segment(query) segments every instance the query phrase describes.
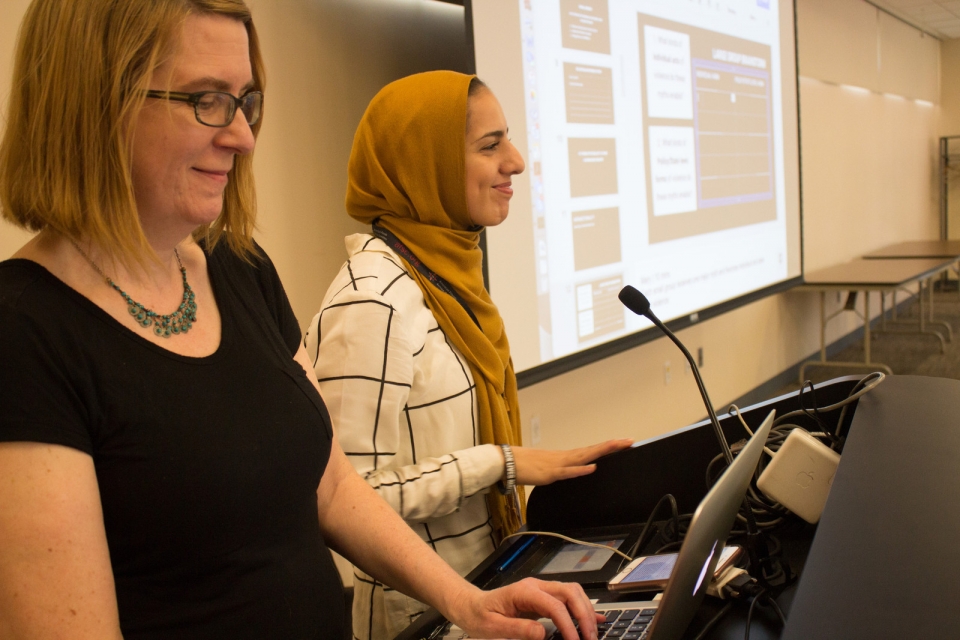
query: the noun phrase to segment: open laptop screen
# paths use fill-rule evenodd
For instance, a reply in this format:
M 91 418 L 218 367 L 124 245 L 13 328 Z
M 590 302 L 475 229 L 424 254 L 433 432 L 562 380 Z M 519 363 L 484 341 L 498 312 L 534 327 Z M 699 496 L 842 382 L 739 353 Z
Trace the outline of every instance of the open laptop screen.
M 704 577 L 712 575 L 720 552 L 724 546 L 758 463 L 774 419 L 772 410 L 759 428 L 703 499 L 694 513 L 674 568 L 648 633 L 649 640 L 669 640 L 681 637 L 692 619 L 705 594 L 709 581 Z

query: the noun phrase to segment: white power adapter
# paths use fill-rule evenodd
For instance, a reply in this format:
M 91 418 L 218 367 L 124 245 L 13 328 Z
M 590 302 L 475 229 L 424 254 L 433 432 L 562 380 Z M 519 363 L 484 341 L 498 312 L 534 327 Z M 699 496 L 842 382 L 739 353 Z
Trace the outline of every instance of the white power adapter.
M 762 492 L 808 522 L 814 524 L 818 522 L 829 493 L 841 456 L 801 428 L 794 428 L 784 443 L 760 476 L 757 485 Z
M 744 569 L 734 566 L 728 566 L 719 576 L 715 576 L 713 581 L 708 585 L 706 594 L 721 599 L 726 599 L 727 592 L 724 588 L 726 585 L 739 576 L 748 573 Z

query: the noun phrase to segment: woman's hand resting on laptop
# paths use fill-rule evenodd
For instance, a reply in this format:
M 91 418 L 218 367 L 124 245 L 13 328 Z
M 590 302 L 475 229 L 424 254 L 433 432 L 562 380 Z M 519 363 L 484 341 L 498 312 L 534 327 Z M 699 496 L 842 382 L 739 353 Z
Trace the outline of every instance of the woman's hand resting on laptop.
M 482 591 L 472 585 L 467 584 L 463 592 L 451 595 L 445 615 L 472 637 L 483 638 L 513 638 L 527 640 L 544 640 L 547 630 L 535 619 L 550 618 L 566 640 L 597 640 L 597 623 L 604 619 L 602 615 L 596 613 L 588 597 L 578 584 L 543 581 L 532 578 L 527 578 L 516 583 L 491 591 Z M 574 619 L 579 627 L 579 634 Z

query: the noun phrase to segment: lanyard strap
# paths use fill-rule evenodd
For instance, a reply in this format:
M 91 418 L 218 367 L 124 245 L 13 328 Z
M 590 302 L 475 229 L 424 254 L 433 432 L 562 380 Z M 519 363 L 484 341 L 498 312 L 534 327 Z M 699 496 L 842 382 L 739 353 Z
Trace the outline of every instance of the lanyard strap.
M 390 231 L 374 223 L 372 229 L 375 236 L 380 239 L 412 266 L 425 278 L 439 290 L 454 298 L 463 308 L 477 326 L 482 330 L 479 320 L 467 303 L 448 282 L 434 272 L 421 262 L 405 244 Z

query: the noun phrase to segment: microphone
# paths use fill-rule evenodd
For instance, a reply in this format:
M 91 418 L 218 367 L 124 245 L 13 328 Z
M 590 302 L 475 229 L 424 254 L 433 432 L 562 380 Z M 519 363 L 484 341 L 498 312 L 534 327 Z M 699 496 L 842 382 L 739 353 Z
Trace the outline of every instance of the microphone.
M 620 292 L 618 296 L 621 302 L 630 310 L 649 319 L 668 337 L 678 346 L 689 362 L 712 425 L 728 465 L 732 463 L 733 456 L 707 393 L 695 361 L 687 349 L 651 310 L 649 301 L 640 291 L 628 284 Z M 774 588 L 769 581 L 778 575 L 783 577 L 784 582 L 788 580 L 792 574 L 785 562 L 775 560 L 770 556 L 763 532 L 759 529 L 747 496 L 744 496 L 743 511 L 747 528 L 746 544 L 751 566 L 756 567 L 757 579 L 763 587 L 769 590 Z
M 677 345 L 689 362 L 716 436 L 720 444 L 725 459 L 728 465 L 733 462 L 733 456 L 708 395 L 695 360 L 687 349 L 650 309 L 650 302 L 640 291 L 628 284 L 619 293 L 618 297 L 624 306 L 638 315 L 646 317 Z

